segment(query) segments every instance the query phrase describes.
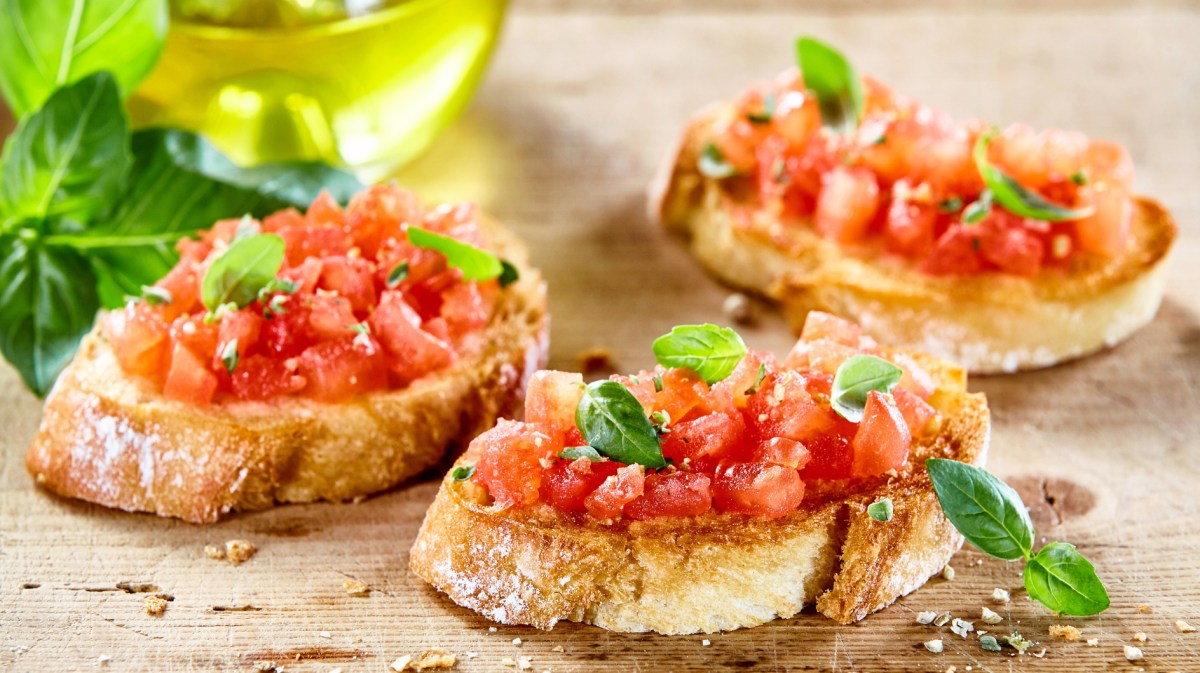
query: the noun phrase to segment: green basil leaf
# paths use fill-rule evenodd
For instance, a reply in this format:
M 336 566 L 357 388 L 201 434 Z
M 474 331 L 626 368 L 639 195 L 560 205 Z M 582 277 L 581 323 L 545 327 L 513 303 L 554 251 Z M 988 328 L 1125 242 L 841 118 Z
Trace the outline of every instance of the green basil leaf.
M 154 286 L 143 285 L 141 288 L 142 292 L 141 296 L 149 306 L 155 306 L 165 304 L 171 304 L 173 301 L 173 296 L 167 289 Z
M 760 365 L 755 381 L 751 386 L 743 392 L 747 396 L 754 395 L 759 389 L 766 375 L 765 363 L 760 363 Z
M 507 260 L 501 259 L 502 271 L 498 279 L 499 284 L 501 288 L 505 288 L 519 280 L 520 275 L 517 267 Z
M 462 271 L 464 279 L 473 280 L 488 280 L 499 277 L 504 270 L 501 260 L 491 253 L 453 238 L 415 227 L 409 227 L 407 231 L 409 240 L 415 246 L 437 251 L 446 256 L 449 265 Z
M 973 150 L 974 162 L 986 186 L 991 192 L 996 203 L 1017 216 L 1044 221 L 1066 221 L 1082 219 L 1088 217 L 1094 212 L 1094 208 L 1069 209 L 1049 201 L 1040 195 L 1022 186 L 1014 179 L 992 164 L 987 157 L 987 151 L 994 133 L 990 131 L 980 134 Z
M 455 467 L 451 472 L 451 476 L 454 482 L 459 483 L 466 481 L 472 478 L 476 471 L 476 467 L 473 465 Z
M 1025 586 L 1030 596 L 1050 609 L 1066 615 L 1083 616 L 1098 614 L 1109 607 L 1110 599 L 1092 564 L 1070 543 L 1052 542 L 1044 547 L 1028 562 L 1024 572 Z
M 989 634 L 980 637 L 979 641 L 982 649 L 991 652 L 1000 652 L 1002 649 L 996 637 Z
M 238 342 L 235 337 L 225 344 L 220 357 L 223 364 L 228 374 L 233 374 L 239 361 Z
M 931 458 L 925 462 L 943 511 L 949 520 L 968 541 L 991 556 L 1010 561 L 1030 556 L 1033 544 L 1034 532 L 1028 512 L 1018 494 L 1002 481 L 982 468 L 947 459 Z
M 576 460 L 580 458 L 586 458 L 592 462 L 600 462 L 606 460 L 596 449 L 590 446 L 589 445 L 568 447 L 558 453 L 558 457 L 570 460 Z
M 409 276 L 409 263 L 406 261 L 398 264 L 389 272 L 386 281 L 387 288 L 394 288 L 400 285 Z
M 747 113 L 746 117 L 750 121 L 757 124 L 766 123 L 771 121 L 776 105 L 776 92 L 772 90 L 767 93 L 763 99 L 763 106 L 761 110 L 756 112 Z
M 738 173 L 737 169 L 726 161 L 720 150 L 715 144 L 710 142 L 703 149 L 698 160 L 698 169 L 702 175 L 714 179 L 723 179 L 734 176 Z
M 659 337 L 653 342 L 652 349 L 658 363 L 668 368 L 681 367 L 693 370 L 710 385 L 726 378 L 742 360 L 747 351 L 745 344 L 737 332 L 727 327 L 721 327 L 711 324 L 675 326 L 669 333 Z
M 993 200 L 993 194 L 990 189 L 984 188 L 981 192 L 977 200 L 972 202 L 963 211 L 961 221 L 966 224 L 974 224 L 983 220 L 991 213 Z
M 865 103 L 861 81 L 854 68 L 843 55 L 831 46 L 806 35 L 796 41 L 796 57 L 806 87 L 816 95 L 823 125 L 842 135 L 849 135 L 856 130 L 861 119 Z
M 940 212 L 947 214 L 953 214 L 963 208 L 963 202 L 961 198 L 957 196 L 952 196 L 940 202 L 938 206 Z
M 874 502 L 867 507 L 867 513 L 874 520 L 882 522 L 888 522 L 892 520 L 894 513 L 894 506 L 890 499 L 884 498 Z
M 317 161 L 290 161 L 270 163 L 244 169 L 226 160 L 223 164 L 214 162 L 206 166 L 205 174 L 214 179 L 250 189 L 265 197 L 272 197 L 298 208 L 307 208 L 319 195 L 321 191 L 327 191 L 339 203 L 345 205 L 353 195 L 366 187 L 352 174 Z M 219 152 L 209 146 L 211 151 L 224 158 Z
M 261 290 L 269 285 L 279 271 L 283 263 L 285 244 L 280 236 L 273 234 L 262 234 L 235 241 L 229 248 L 212 262 L 201 283 L 201 299 L 208 311 L 216 311 L 221 305 L 232 304 L 237 308 L 243 308 L 256 300 Z
M 831 389 L 831 405 L 837 413 L 848 420 L 858 423 L 862 420 L 869 391 L 889 393 L 895 388 L 903 374 L 903 370 L 892 363 L 872 355 L 855 355 L 845 360 L 837 369 Z
M 98 73 L 58 91 L 36 112 L 23 120 L 5 146 L 0 166 L 0 233 L 9 230 L 20 219 L 64 218 L 79 223 L 84 223 L 117 197 L 125 185 L 130 163 L 127 133 L 128 123 L 119 98 L 115 82 L 108 73 Z
M 10 0 L 4 3 L 4 18 L 0 22 L 0 90 L 18 118 L 42 104 L 58 88 L 101 70 L 111 71 L 123 92 L 129 95 L 153 68 L 161 51 L 168 21 L 167 2 L 163 0 Z
M 629 390 L 617 382 L 605 380 L 591 383 L 585 389 L 575 413 L 576 424 L 589 445 L 608 458 L 627 464 L 639 464 L 655 469 L 665 467 L 666 463 L 656 434 L 642 406 Z
M 0 238 L 0 309 L 0 351 L 16 368 L 26 385 L 38 396 L 44 396 L 73 355 L 80 341 L 92 326 L 99 303 L 95 289 L 95 279 L 87 261 L 73 251 L 47 248 L 35 240 L 12 236 Z

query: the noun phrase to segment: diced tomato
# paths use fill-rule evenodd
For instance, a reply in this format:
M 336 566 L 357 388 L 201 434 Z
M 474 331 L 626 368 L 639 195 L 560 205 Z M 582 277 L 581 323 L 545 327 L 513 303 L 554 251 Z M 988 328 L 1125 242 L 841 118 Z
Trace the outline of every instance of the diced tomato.
M 194 353 L 212 353 L 216 350 L 218 339 L 218 325 L 205 321 L 203 313 L 177 317 L 171 324 L 169 331 L 170 337 L 173 344 L 182 344 Z
M 420 328 L 420 317 L 407 303 L 403 294 L 398 291 L 385 291 L 378 306 L 369 319 L 369 325 L 388 353 L 393 374 L 405 380 L 414 380 L 448 365 L 454 358 L 454 353 L 449 344 Z
M 847 358 L 860 353 L 862 349 L 825 339 L 817 339 L 806 341 L 802 339 L 796 343 L 785 360 L 784 367 L 802 369 L 812 369 L 831 374 L 835 374 L 838 368 Z
M 739 413 L 729 414 L 714 412 L 694 419 L 671 424 L 669 433 L 664 436 L 662 447 L 665 456 L 677 461 L 688 459 L 693 460 L 704 457 L 726 457 L 737 449 L 745 432 L 745 425 Z
M 308 332 L 315 340 L 331 340 L 343 338 L 350 334 L 352 329 L 359 321 L 354 314 L 350 301 L 344 297 L 338 295 L 322 294 L 317 294 L 301 300 L 307 305 L 308 327 Z
M 525 401 L 525 421 L 544 429 L 546 434 L 561 444 L 571 429 L 576 429 L 575 412 L 584 391 L 583 378 L 581 374 L 546 370 L 541 370 L 534 373 L 527 386 Z
M 795 511 L 803 499 L 804 485 L 795 469 L 782 466 L 759 463 L 722 463 L 717 468 L 712 485 L 714 506 L 722 512 L 738 512 L 774 519 Z
M 828 431 L 833 425 L 829 410 L 818 404 L 807 390 L 802 376 L 794 371 L 768 374 L 759 390 L 749 399 L 746 409 L 747 424 L 758 441 L 765 441 L 773 437 L 784 437 L 805 443 L 812 437 Z
M 661 411 L 666 413 L 672 422 L 683 420 L 695 408 L 700 404 L 709 391 L 707 384 L 692 370 L 684 368 L 672 368 L 662 374 L 663 389 L 655 393 L 653 403 L 647 412 Z M 648 382 L 638 377 L 644 384 L 654 385 L 652 380 Z
M 868 395 L 863 417 L 852 443 L 854 457 L 851 472 L 856 477 L 874 476 L 892 469 L 900 469 L 906 464 L 912 439 L 909 427 L 893 399 L 883 393 L 871 391 Z
M 297 374 L 295 366 L 289 368 L 286 364 L 261 355 L 251 355 L 240 360 L 230 378 L 232 393 L 241 400 L 265 400 L 281 395 L 287 395 L 296 393 L 303 389 L 307 383 L 305 379 Z
M 903 417 L 912 437 L 919 438 L 924 436 L 931 420 L 937 415 L 935 408 L 919 396 L 902 387 L 897 387 L 893 392 L 896 404 Z
M 206 365 L 205 361 L 195 354 L 183 344 L 177 343 L 172 351 L 170 367 L 163 386 L 163 395 L 169 399 L 199 406 L 206 406 L 211 403 L 218 386 L 218 378 Z
M 903 373 L 898 386 L 914 393 L 923 399 L 928 399 L 936 389 L 936 383 L 932 377 L 910 354 L 902 352 L 888 354 L 887 359 L 902 369 Z
M 713 385 L 704 403 L 708 410 L 732 413 L 737 409 L 744 408 L 749 397 L 749 391 L 761 384 L 760 377 L 765 377 L 766 369 L 774 369 L 777 365 L 772 354 L 761 351 L 749 350 L 729 376 Z
M 219 322 L 217 344 L 213 357 L 211 365 L 213 369 L 218 370 L 224 367 L 223 354 L 230 343 L 236 341 L 236 350 L 239 356 L 246 355 L 258 340 L 263 321 L 259 314 L 246 311 L 236 311 L 224 315 Z
M 880 200 L 879 187 L 873 173 L 868 170 L 840 166 L 822 176 L 821 189 L 816 208 L 815 223 L 818 231 L 824 236 L 844 244 L 858 243 L 864 239 L 869 225 L 876 215 Z
M 810 455 L 810 460 L 800 472 L 801 477 L 806 480 L 813 479 L 845 479 L 851 476 L 854 453 L 851 443 L 859 426 L 830 411 L 826 411 L 825 419 L 829 425 L 827 430 L 811 435 L 804 440 L 804 444 Z
M 367 311 L 376 304 L 376 294 L 374 281 L 375 269 L 372 263 L 360 257 L 331 256 L 323 259 L 318 287 L 338 294 L 348 300 L 352 309 L 358 312 Z
M 474 284 L 458 283 L 445 292 L 439 314 L 446 322 L 452 335 L 457 336 L 473 331 L 487 324 L 491 314 L 492 307 L 480 291 L 479 286 Z
M 774 437 L 759 444 L 755 454 L 757 460 L 768 463 L 785 466 L 794 469 L 802 469 L 811 461 L 811 455 L 807 448 L 800 442 L 783 437 Z
M 160 305 L 163 318 L 169 322 L 180 316 L 188 314 L 195 309 L 200 299 L 200 284 L 203 276 L 198 273 L 194 264 L 182 259 L 170 272 L 154 285 L 165 290 L 171 295 L 171 301 Z
M 1043 243 L 1036 235 L 1015 224 L 1009 222 L 1013 218 L 994 210 L 991 215 L 978 225 L 979 238 L 980 242 L 979 251 L 983 257 L 1007 273 L 1034 278 L 1041 269 L 1045 251 Z
M 939 216 L 937 204 L 916 201 L 901 195 L 912 191 L 913 187 L 904 179 L 896 184 L 893 197 L 888 207 L 885 226 L 886 241 L 888 249 L 894 252 L 914 257 L 924 256 L 933 248 L 935 237 L 935 224 Z
M 285 229 L 296 227 L 300 227 L 305 225 L 305 219 L 304 215 L 294 208 L 288 208 L 269 215 L 263 219 L 262 228 L 265 233 L 277 233 Z
M 624 515 L 635 520 L 643 520 L 659 517 L 686 517 L 699 515 L 711 510 L 712 500 L 711 480 L 707 475 L 690 472 L 679 471 L 669 474 L 653 474 L 645 477 L 643 495 L 624 506 Z
M 938 240 L 932 252 L 921 264 L 921 270 L 932 275 L 947 275 L 976 273 L 983 269 L 983 263 L 978 251 L 981 246 L 978 228 L 972 225 L 956 224 L 949 227 Z
M 573 461 L 559 460 L 544 472 L 540 488 L 540 496 L 543 501 L 563 511 L 583 511 L 587 497 L 608 478 L 616 474 L 621 465 L 611 461 L 593 462 L 586 458 L 580 458 Z
M 402 225 L 419 221 L 421 216 L 421 206 L 414 194 L 388 183 L 374 185 L 352 197 L 347 210 L 347 227 L 353 235 L 355 243 L 366 256 L 374 256 L 387 239 L 401 237 L 403 229 Z
M 380 389 L 387 386 L 387 368 L 379 344 L 367 334 L 350 334 L 340 339 L 321 342 L 306 349 L 298 358 L 298 372 L 308 382 L 303 394 L 317 401 L 332 403 L 343 402 L 361 393 Z
M 162 318 L 154 308 L 144 303 L 134 303 L 121 310 L 116 310 L 109 314 L 103 323 L 103 333 L 108 340 L 121 367 L 131 373 L 153 378 L 160 376 L 167 356 L 170 351 L 168 329 Z
M 537 501 L 543 475 L 540 461 L 550 455 L 549 438 L 524 423 L 501 419 L 495 427 L 479 435 L 471 443 L 467 455 L 478 455 L 474 480 L 489 490 L 497 507 L 501 509 L 531 504 Z
M 850 321 L 822 311 L 808 311 L 802 330 L 800 340 L 805 341 L 827 340 L 854 348 L 861 349 L 871 349 L 877 347 L 877 343 L 870 337 L 865 335 L 859 325 Z
M 353 241 L 350 235 L 340 227 L 306 225 L 286 228 L 278 232 L 285 242 L 285 252 L 288 265 L 294 267 L 301 265 L 306 258 L 332 255 L 345 255 L 353 246 Z
M 1099 183 L 1080 188 L 1085 202 L 1090 203 L 1096 211 L 1091 216 L 1075 223 L 1075 229 L 1080 249 L 1108 257 L 1117 257 L 1127 249 L 1132 232 L 1132 203 L 1127 192 L 1110 184 Z
M 631 464 L 618 469 L 615 474 L 606 478 L 585 500 L 585 508 L 592 517 L 598 520 L 614 519 L 620 516 L 625 506 L 644 494 L 644 467 L 639 464 Z
M 322 227 L 342 227 L 345 223 L 345 215 L 341 207 L 327 190 L 322 190 L 316 199 L 305 213 L 305 221 L 309 226 Z

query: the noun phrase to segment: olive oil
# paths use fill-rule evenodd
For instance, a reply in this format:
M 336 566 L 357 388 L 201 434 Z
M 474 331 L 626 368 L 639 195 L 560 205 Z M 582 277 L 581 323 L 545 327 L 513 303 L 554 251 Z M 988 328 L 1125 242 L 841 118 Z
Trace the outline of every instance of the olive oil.
M 404 0 L 388 3 L 369 0 L 172 0 L 173 17 L 162 59 L 131 100 L 130 109 L 137 126 L 168 125 L 199 131 L 239 164 L 294 159 L 318 159 L 353 169 L 364 179 L 373 180 L 389 175 L 424 149 L 468 102 L 494 46 L 507 0 Z

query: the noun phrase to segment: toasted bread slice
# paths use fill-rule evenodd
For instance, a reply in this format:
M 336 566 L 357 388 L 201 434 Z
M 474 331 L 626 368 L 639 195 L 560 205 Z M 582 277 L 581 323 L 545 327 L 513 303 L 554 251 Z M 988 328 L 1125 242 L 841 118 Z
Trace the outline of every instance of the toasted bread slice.
M 402 389 L 365 395 L 342 405 L 292 398 L 197 407 L 164 398 L 150 382 L 125 374 L 98 329 L 89 335 L 47 399 L 43 421 L 26 458 L 27 467 L 38 483 L 53 492 L 126 510 L 151 512 L 199 523 L 216 521 L 224 512 L 266 509 L 278 503 L 351 500 L 387 489 L 435 465 L 450 447 L 461 445 L 519 407 L 526 379 L 546 360 L 548 321 L 544 283 L 538 273 L 527 265 L 525 247 L 497 224 L 484 220 L 493 248 L 520 268 L 520 279 L 502 291 L 490 322 L 477 335 L 477 344 L 449 367 L 420 379 Z
M 916 356 L 937 382 L 937 390 L 930 400 L 943 418 L 938 431 L 913 446 L 907 468 L 896 475 L 851 483 L 843 481 L 809 482 L 801 509 L 776 520 L 713 511 L 693 518 L 661 518 L 604 525 L 586 516 L 564 513 L 545 504 L 499 511 L 490 506 L 485 488 L 446 476 L 411 551 L 411 569 L 457 603 L 499 622 L 549 629 L 560 619 L 588 623 L 615 631 L 683 634 L 744 628 L 795 615 L 808 604 L 840 623 L 853 623 L 921 586 L 928 578 L 942 569 L 961 544 L 963 539 L 943 515 L 924 464 L 926 457 L 945 457 L 980 465 L 985 461 L 989 435 L 989 414 L 983 394 L 966 393 L 964 371 L 929 356 Z M 866 512 L 868 504 L 889 497 L 896 513 L 889 523 L 874 521 Z
M 692 120 L 677 146 L 670 152 L 650 190 L 650 215 L 671 229 L 690 237 L 692 252 L 719 280 L 777 301 L 797 333 L 809 310 L 825 310 L 859 323 L 867 333 L 890 345 L 936 354 L 961 364 L 974 373 L 996 373 L 1043 367 L 1111 347 L 1150 321 L 1158 310 L 1165 287 L 1165 260 L 1178 231 L 1169 213 L 1158 202 L 1137 196 L 1134 201 L 1132 244 L 1126 252 L 1114 260 L 1082 259 L 1069 270 L 1045 270 L 1032 279 L 996 272 L 967 276 L 931 276 L 875 247 L 848 248 L 820 237 L 811 227 L 786 225 L 758 209 L 756 193 L 701 175 L 696 165 L 720 108 L 707 109 Z

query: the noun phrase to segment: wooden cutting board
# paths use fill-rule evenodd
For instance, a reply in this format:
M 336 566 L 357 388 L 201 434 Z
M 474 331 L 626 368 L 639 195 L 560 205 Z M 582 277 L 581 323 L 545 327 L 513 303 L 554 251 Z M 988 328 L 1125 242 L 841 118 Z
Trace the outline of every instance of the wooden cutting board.
M 1075 542 L 1096 564 L 1114 599 L 1110 611 L 1091 619 L 1058 619 L 1026 599 L 1017 568 L 967 549 L 954 558 L 955 579 L 940 579 L 858 625 L 842 628 L 813 613 L 725 635 L 675 637 L 618 634 L 565 623 L 551 632 L 499 627 L 449 603 L 407 571 L 407 551 L 436 486 L 432 478 L 353 505 L 291 506 L 200 527 L 58 499 L 37 490 L 23 468 L 23 453 L 39 422 L 40 406 L 0 364 L 0 671 L 132 670 L 136 671 L 249 670 L 262 660 L 291 671 L 386 671 L 393 660 L 437 646 L 458 654 L 458 671 L 500 671 L 528 656 L 532 671 L 707 671 L 711 670 L 956 671 L 1200 670 L 1200 634 L 1177 632 L 1176 619 L 1200 622 L 1200 348 L 1200 94 L 1199 13 L 1187 3 L 1044 2 L 1007 10 L 951 0 L 845 6 L 819 0 L 797 13 L 789 2 L 596 2 L 518 2 L 486 84 L 467 115 L 400 179 L 434 197 L 477 199 L 526 237 L 550 284 L 554 320 L 552 365 L 572 370 L 587 347 L 607 347 L 622 371 L 650 365 L 649 341 L 677 323 L 722 319 L 723 290 L 700 272 L 679 243 L 651 227 L 644 216 L 644 189 L 660 156 L 690 111 L 789 65 L 793 36 L 808 31 L 840 45 L 867 72 L 956 115 L 1079 129 L 1126 143 L 1139 166 L 1138 188 L 1168 204 L 1181 224 L 1167 299 L 1155 323 L 1114 351 L 1047 371 L 972 381 L 991 401 L 994 419 L 991 468 L 1020 488 L 1042 536 Z M 935 609 L 976 621 L 985 604 L 1007 617 L 996 631 L 1020 630 L 1044 657 L 984 652 L 976 642 L 913 621 L 916 612 Z M 779 320 L 764 311 L 757 327 L 743 330 L 751 346 L 784 352 L 791 340 Z M 239 567 L 205 558 L 204 546 L 235 538 L 251 539 L 259 553 Z M 1071 623 L 1099 644 L 1051 640 L 1046 628 Z M 142 600 L 152 593 L 171 597 L 165 615 L 147 617 Z M 370 595 L 352 598 L 342 587 L 347 578 L 367 583 Z M 1128 664 L 1121 645 L 1139 644 L 1146 660 Z M 933 655 L 920 644 L 939 636 L 947 651 Z M 1012 591 L 1010 604 L 991 603 L 996 587 Z

